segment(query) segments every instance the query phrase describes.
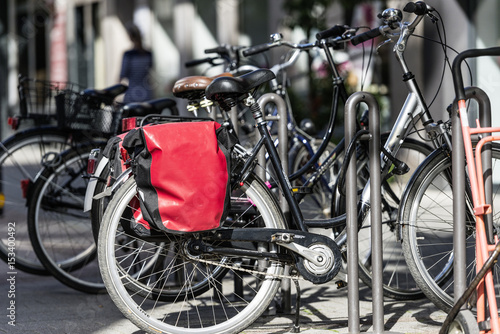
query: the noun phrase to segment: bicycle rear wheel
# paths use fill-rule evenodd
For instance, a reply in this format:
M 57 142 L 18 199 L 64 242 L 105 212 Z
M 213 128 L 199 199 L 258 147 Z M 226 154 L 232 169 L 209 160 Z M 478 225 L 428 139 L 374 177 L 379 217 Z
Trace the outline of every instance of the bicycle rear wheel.
M 33 250 L 29 237 L 26 212 L 26 198 L 29 192 L 30 185 L 34 182 L 37 175 L 43 167 L 42 162 L 47 164 L 61 152 L 70 147 L 71 134 L 53 127 L 39 127 L 19 132 L 0 143 L 0 196 L 3 196 L 3 201 L 0 205 L 0 258 L 7 262 L 9 250 L 8 237 L 8 226 L 15 227 L 15 268 L 33 274 L 45 275 L 48 273 L 38 259 Z
M 403 246 L 404 254 L 411 273 L 424 293 L 436 306 L 445 311 L 449 311 L 454 304 L 453 245 L 453 197 L 451 181 L 451 157 L 444 151 L 435 151 L 425 162 L 413 177 L 406 194 L 406 200 L 402 206 Z M 475 219 L 472 208 L 470 193 L 468 193 L 466 207 L 466 269 L 467 285 L 472 280 L 476 273 L 475 262 Z M 500 145 L 494 143 L 492 147 L 493 211 L 493 222 L 498 221 L 500 200 Z M 500 267 L 498 263 L 493 267 L 493 276 L 497 298 L 497 303 L 500 303 Z M 475 299 L 468 302 L 469 309 L 475 307 Z
M 88 179 L 84 178 L 86 170 L 88 157 L 91 149 L 97 147 L 98 143 L 76 147 L 62 153 L 59 165 L 49 168 L 45 168 L 35 183 L 28 204 L 28 227 L 33 247 L 40 261 L 53 276 L 66 285 L 83 292 L 90 293 L 101 293 L 106 291 L 100 275 L 96 258 L 97 250 L 92 231 L 90 213 L 83 213 L 83 202 Z
M 112 199 L 104 215 L 99 234 L 99 263 L 103 279 L 112 299 L 125 316 L 140 328 L 150 333 L 238 333 L 255 321 L 268 307 L 275 297 L 280 284 L 278 276 L 283 273 L 283 263 L 251 259 L 244 256 L 224 256 L 204 253 L 192 254 L 188 246 L 193 234 L 165 234 L 163 246 L 143 240 L 125 232 L 123 225 L 132 216 L 130 211 L 136 210 L 130 203 L 138 196 L 134 178 L 130 179 L 120 188 Z M 272 195 L 262 183 L 250 177 L 241 188 L 243 192 L 238 197 L 234 191 L 231 203 L 234 210 L 223 225 L 228 227 L 235 226 L 248 228 L 250 234 L 252 227 L 284 228 L 284 220 Z M 152 272 L 140 273 L 133 279 L 125 273 L 138 271 L 148 254 L 157 253 L 159 246 L 164 256 L 163 265 L 158 267 Z M 264 248 L 268 251 L 276 251 L 275 247 L 267 244 L 257 245 L 250 243 L 248 249 Z M 171 245 L 168 249 L 164 245 Z

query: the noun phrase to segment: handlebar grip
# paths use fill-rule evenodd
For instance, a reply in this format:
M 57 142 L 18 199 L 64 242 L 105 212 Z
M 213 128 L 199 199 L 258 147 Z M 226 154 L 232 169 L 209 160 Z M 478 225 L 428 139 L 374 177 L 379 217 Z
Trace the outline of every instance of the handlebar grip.
M 452 66 L 452 74 L 454 86 L 456 97 L 459 100 L 463 100 L 466 98 L 465 91 L 461 69 L 461 63 L 467 58 L 472 58 L 484 56 L 500 56 L 500 47 L 491 47 L 493 48 L 481 49 L 473 49 L 467 50 L 458 54 L 454 60 Z
M 222 55 L 223 54 L 227 54 L 228 52 L 227 48 L 223 46 L 219 46 L 214 48 L 204 50 L 205 55 L 206 54 L 215 53 Z
M 192 67 L 201 64 L 206 63 L 210 63 L 214 58 L 209 57 L 202 59 L 198 59 L 185 62 L 185 67 Z
M 357 45 L 366 41 L 370 40 L 379 36 L 382 34 L 380 28 L 375 28 L 373 29 L 355 36 L 351 38 L 351 42 L 353 45 Z
M 334 26 L 328 29 L 317 33 L 316 36 L 317 40 L 325 39 L 331 37 L 337 37 L 342 36 L 342 35 L 347 29 L 345 26 L 337 25 Z
M 411 2 L 407 3 L 403 9 L 403 11 L 410 13 L 413 13 L 417 15 L 423 15 L 427 14 L 428 10 L 427 5 L 422 1 L 418 1 L 416 2 Z
M 266 51 L 270 49 L 270 45 L 268 44 L 263 44 L 255 46 L 254 46 L 244 50 L 242 53 L 245 57 L 259 53 Z

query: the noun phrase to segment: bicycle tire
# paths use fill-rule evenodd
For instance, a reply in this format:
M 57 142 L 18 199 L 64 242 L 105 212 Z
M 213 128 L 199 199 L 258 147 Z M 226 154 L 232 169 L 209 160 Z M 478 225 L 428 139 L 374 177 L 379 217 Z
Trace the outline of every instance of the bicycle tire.
M 97 252 L 97 247 L 93 236 L 89 214 L 83 212 L 83 200 L 88 179 L 82 177 L 86 170 L 88 157 L 91 149 L 99 146 L 99 143 L 93 143 L 72 148 L 60 154 L 60 164 L 43 170 L 34 185 L 28 204 L 28 228 L 32 246 L 40 261 L 51 274 L 62 283 L 74 289 L 87 293 L 105 293 L 105 288 L 101 278 L 96 258 Z
M 0 253 L 1 259 L 11 264 L 8 260 L 10 252 L 7 237 L 7 229 L 10 223 L 15 225 L 15 268 L 31 274 L 48 275 L 48 273 L 35 255 L 29 238 L 26 213 L 26 197 L 23 193 L 21 181 L 27 186 L 33 183 L 37 175 L 42 168 L 42 157 L 51 152 L 58 153 L 71 146 L 72 134 L 54 127 L 39 127 L 18 132 L 4 140 L 0 145 L 0 192 L 3 192 L 4 200 L 0 217 L 1 234 Z
M 470 310 L 461 310 L 457 315 L 454 321 L 450 325 L 447 332 L 449 334 L 476 334 L 480 332 L 477 320 L 473 314 Z
M 436 150 L 422 165 L 412 178 L 405 194 L 405 199 L 401 207 L 403 248 L 409 270 L 424 293 L 437 307 L 444 311 L 448 312 L 454 303 L 453 250 L 453 196 L 450 182 L 451 168 L 451 158 L 446 150 Z M 468 285 L 475 274 L 475 222 L 469 195 L 466 207 L 467 216 L 466 227 L 466 276 Z M 493 180 L 497 180 L 500 175 L 500 145 L 493 143 L 492 148 L 492 170 Z M 500 190 L 499 184 L 495 182 L 493 189 L 493 204 L 498 201 Z M 495 274 L 494 278 L 496 294 L 500 296 L 499 284 L 500 278 Z M 493 269 L 494 273 L 500 273 L 500 267 L 498 262 Z M 469 308 L 474 308 L 475 300 L 469 300 Z M 493 212 L 494 222 L 498 217 L 498 209 Z M 499 208 L 497 203 L 493 208 Z
M 251 324 L 265 311 L 273 300 L 281 281 L 271 276 L 283 273 L 283 265 L 279 263 L 265 266 L 267 275 L 245 275 L 237 269 L 228 269 L 228 274 L 218 276 L 210 274 L 212 269 L 221 267 L 199 262 L 205 257 L 202 253 L 197 257 L 188 258 L 187 250 L 172 255 L 184 269 L 183 274 L 186 290 L 174 302 L 162 303 L 156 298 L 149 299 L 136 293 L 133 289 L 128 289 L 127 284 L 129 280 L 123 278 L 121 273 L 134 266 L 133 258 L 140 256 L 139 245 L 144 250 L 144 240 L 137 239 L 137 248 L 131 249 L 132 242 L 127 243 L 130 254 L 125 257 L 119 255 L 122 247 L 115 239 L 123 235 L 120 224 L 130 202 L 136 195 L 135 179 L 131 178 L 120 187 L 105 211 L 99 234 L 98 257 L 103 279 L 112 299 L 122 313 L 137 326 L 149 333 L 238 333 Z M 245 182 L 242 189 L 247 197 L 241 197 L 239 203 L 251 210 L 260 210 L 252 220 L 260 222 L 271 228 L 284 228 L 284 219 L 273 196 L 262 182 L 250 176 Z M 163 289 L 168 290 L 167 281 L 175 274 L 172 270 L 172 266 L 166 266 L 156 275 L 164 277 Z M 239 277 L 244 285 L 243 289 L 245 296 L 233 289 L 231 280 L 235 277 Z M 252 268 L 257 262 L 247 260 L 239 256 L 238 261 L 241 268 Z M 197 286 L 197 277 L 205 280 L 201 287 L 202 291 L 191 291 L 190 285 Z M 235 258 L 221 257 L 209 257 L 230 265 Z M 180 242 L 188 236 L 182 234 L 166 235 Z M 149 284 L 146 279 L 142 287 L 157 286 L 154 281 Z M 241 223 L 237 220 L 228 219 L 224 224 Z M 234 197 L 231 203 L 238 203 Z M 237 208 L 236 212 L 245 212 Z

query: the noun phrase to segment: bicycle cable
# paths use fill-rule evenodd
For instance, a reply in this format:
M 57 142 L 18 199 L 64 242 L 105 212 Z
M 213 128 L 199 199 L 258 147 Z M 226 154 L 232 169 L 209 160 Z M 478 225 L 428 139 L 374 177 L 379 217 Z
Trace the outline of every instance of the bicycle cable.
M 447 52 L 447 48 L 458 54 L 459 52 L 455 49 L 447 45 L 447 38 L 446 29 L 442 17 L 438 11 L 435 11 L 438 17 L 439 22 L 443 31 L 442 35 L 438 24 L 436 24 L 436 29 L 439 40 L 434 39 L 420 35 L 412 35 L 425 40 L 434 43 L 439 44 L 443 50 L 444 56 L 443 67 L 438 87 L 434 96 L 428 106 L 429 108 L 432 106 L 440 92 L 444 81 L 444 77 L 446 72 L 446 64 L 451 70 L 451 66 Z M 425 139 L 421 134 L 421 130 L 416 129 L 416 123 L 419 119 L 412 120 L 412 126 L 415 130 L 413 133 L 417 134 L 421 140 L 429 141 L 431 140 Z M 469 63 L 465 62 L 468 69 L 472 85 L 472 72 Z M 431 22 L 436 23 L 435 17 Z
M 366 78 L 367 79 L 370 66 L 373 54 L 374 44 L 374 39 L 372 39 L 371 42 L 371 46 L 367 64 L 366 66 L 366 70 L 362 70 L 365 66 L 364 61 L 365 63 L 365 54 L 366 52 L 365 47 L 363 42 L 362 46 L 362 62 L 361 83 L 360 90 L 363 91 L 363 90 Z

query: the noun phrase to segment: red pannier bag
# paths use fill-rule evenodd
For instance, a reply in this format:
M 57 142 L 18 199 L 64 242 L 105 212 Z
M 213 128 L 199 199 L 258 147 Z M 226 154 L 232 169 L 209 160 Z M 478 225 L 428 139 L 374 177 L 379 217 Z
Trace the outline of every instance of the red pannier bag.
M 230 204 L 230 151 L 237 139 L 228 135 L 228 129 L 213 121 L 169 123 L 155 125 L 149 125 L 131 130 L 125 137 L 122 144 L 132 158 L 132 169 L 136 182 L 142 217 L 153 229 L 168 232 L 198 232 L 218 228 L 224 219 Z

